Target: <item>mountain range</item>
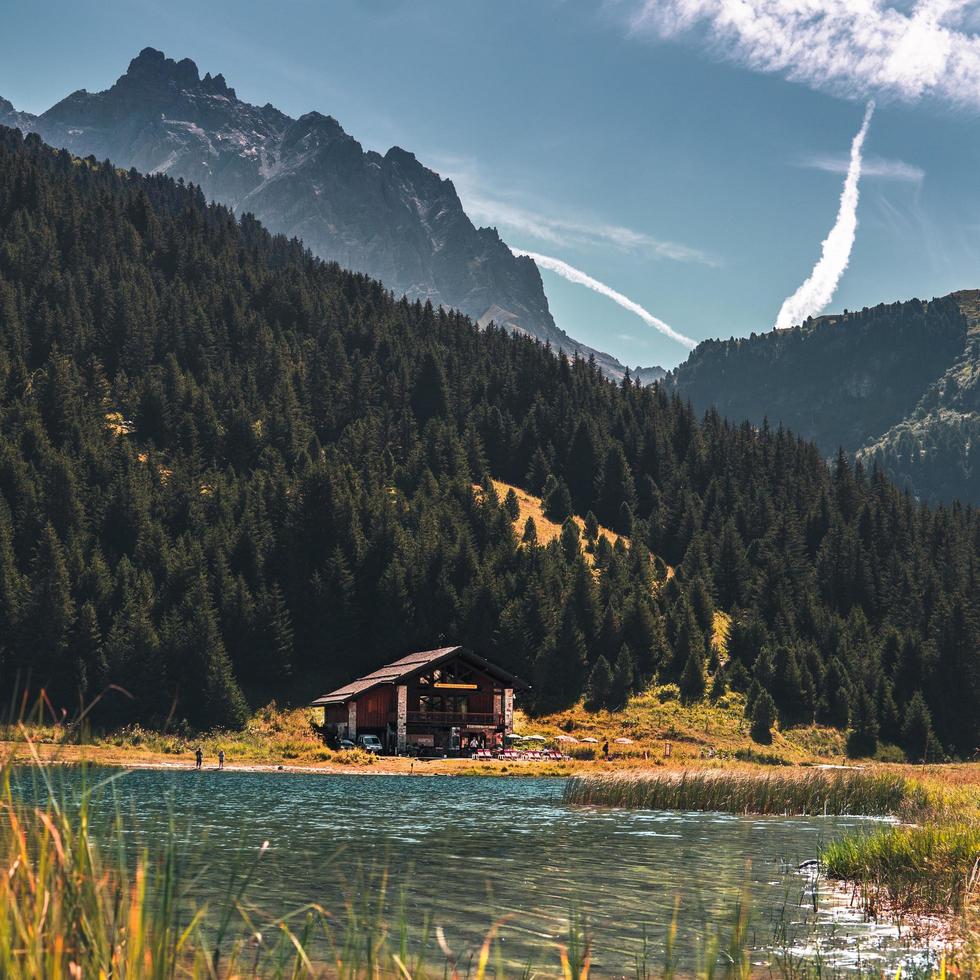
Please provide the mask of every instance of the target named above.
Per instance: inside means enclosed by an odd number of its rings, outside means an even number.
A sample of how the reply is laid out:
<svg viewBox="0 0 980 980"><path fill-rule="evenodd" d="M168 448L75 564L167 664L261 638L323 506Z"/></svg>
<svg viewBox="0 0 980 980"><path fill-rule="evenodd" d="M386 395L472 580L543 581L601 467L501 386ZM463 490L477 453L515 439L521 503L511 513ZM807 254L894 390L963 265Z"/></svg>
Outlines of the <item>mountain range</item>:
<svg viewBox="0 0 980 980"><path fill-rule="evenodd" d="M146 47L113 86L102 92L77 91L36 117L0 98L0 124L38 133L47 143L146 173L163 174L197 184L207 198L255 215L268 229L301 239L314 254L382 281L393 293L462 311L482 327L492 322L596 361L607 377L622 378L627 368L611 356L578 343L555 325L535 261L514 255L494 228L476 228L465 212L453 185L397 146L382 154L366 150L331 117L312 111L295 120L269 104L260 107L242 101L221 75L201 74L192 60L177 61ZM661 380L700 411L713 406L730 419L782 425L816 443L828 458L841 448L869 465L878 464L892 480L922 500L980 502L980 292L964 291L927 302L915 300L814 318L794 329L704 342L668 377L661 368L634 368L631 375L645 385Z"/></svg>
<svg viewBox="0 0 980 980"><path fill-rule="evenodd" d="M295 120L270 104L256 106L240 100L221 74L202 76L191 59L177 61L152 48L144 48L110 89L93 94L79 89L38 116L20 111L0 97L0 124L39 134L49 144L147 173L160 173L197 184L209 199L255 215L270 230L301 239L315 255L380 280L397 295L459 309L482 326L492 321L512 332L524 332L572 355L593 356L606 375L621 379L627 369L613 357L574 340L555 324L535 261L514 255L494 228L476 228L466 214L452 182L424 166L413 153L396 146L383 154L365 150L333 117L312 111ZM647 384L663 376L661 368L646 368L641 371Z"/></svg>
<svg viewBox="0 0 980 980"><path fill-rule="evenodd" d="M921 500L950 502L955 499L980 504L980 290L965 290L925 302L917 299L813 318L796 328L701 343L685 362L670 374L666 383L701 411L713 407L729 418L785 426L802 437L815 441L827 457L841 448L870 467L877 463L891 480Z"/></svg>

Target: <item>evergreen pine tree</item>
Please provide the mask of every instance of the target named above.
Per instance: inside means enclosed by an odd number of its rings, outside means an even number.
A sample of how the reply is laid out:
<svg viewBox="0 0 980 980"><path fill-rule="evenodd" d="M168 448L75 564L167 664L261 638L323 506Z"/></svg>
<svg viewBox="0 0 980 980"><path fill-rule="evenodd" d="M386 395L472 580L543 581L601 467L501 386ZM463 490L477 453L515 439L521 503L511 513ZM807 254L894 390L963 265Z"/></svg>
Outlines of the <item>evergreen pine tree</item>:
<svg viewBox="0 0 980 980"><path fill-rule="evenodd" d="M877 750L879 729L876 708L873 700L864 686L859 684L851 703L851 716L850 720L851 730L848 736L847 746L848 754L853 757L873 756Z"/></svg>
<svg viewBox="0 0 980 980"><path fill-rule="evenodd" d="M704 697L706 686L703 658L698 652L691 650L687 662L680 676L679 685L682 698L685 703L694 703Z"/></svg>
<svg viewBox="0 0 980 980"><path fill-rule="evenodd" d="M767 691L761 690L751 703L751 712L749 716L751 722L750 735L753 740L762 744L770 744L772 740L772 729L776 716L776 706L772 698Z"/></svg>
<svg viewBox="0 0 980 980"><path fill-rule="evenodd" d="M434 418L443 418L448 414L449 406L448 387L444 367L433 349L429 348L425 353L412 389L411 407L420 424L424 424Z"/></svg>
<svg viewBox="0 0 980 980"><path fill-rule="evenodd" d="M85 674L83 665L72 664L69 672L64 670L65 660L75 616L75 604L71 594L69 573L63 549L53 526L49 523L43 530L31 564L30 583L30 597L32 626L31 643L37 654L34 666L34 684L46 688L49 697L56 707L71 711L78 691L73 680Z"/></svg>
<svg viewBox="0 0 980 980"><path fill-rule="evenodd" d="M599 525L594 513L590 509L587 513L584 524L584 530L587 547L589 551L593 550L599 534Z"/></svg>
<svg viewBox="0 0 980 980"><path fill-rule="evenodd" d="M548 494L544 501L545 515L554 522L562 524L572 516L572 501L567 487L563 480L558 480L554 487Z"/></svg>
<svg viewBox="0 0 980 980"><path fill-rule="evenodd" d="M529 545L533 545L537 543L537 532L536 525L532 516L528 516L524 526L522 537L522 543Z"/></svg>
<svg viewBox="0 0 980 980"><path fill-rule="evenodd" d="M881 740L892 745L898 745L901 738L901 721L897 705L894 698L892 685L883 673L879 673L875 688L875 706L879 723L879 732Z"/></svg>
<svg viewBox="0 0 980 980"><path fill-rule="evenodd" d="M824 674L822 685L823 691L817 704L816 719L820 723L843 729L848 723L851 712L848 680L839 660L834 656L830 661Z"/></svg>
<svg viewBox="0 0 980 980"><path fill-rule="evenodd" d="M610 692L613 686L613 674L608 662L604 656L600 655L597 659L590 672L586 690L585 707L592 712L608 706L610 699Z"/></svg>
<svg viewBox="0 0 980 980"><path fill-rule="evenodd" d="M562 551L567 561L573 561L579 557L580 553L580 540L578 526L572 518L567 518L562 525L560 539Z"/></svg>
<svg viewBox="0 0 980 980"><path fill-rule="evenodd" d="M504 506L511 520L516 521L520 515L520 507L517 496L513 488L509 488L504 500Z"/></svg>
<svg viewBox="0 0 980 980"><path fill-rule="evenodd" d="M931 714L921 693L917 691L913 695L905 709L905 719L902 730L902 746L911 762L926 762L935 754L935 748Z"/></svg>
<svg viewBox="0 0 980 980"><path fill-rule="evenodd" d="M712 702L717 702L726 692L726 682L725 671L719 667L712 676L712 681L709 695Z"/></svg>
<svg viewBox="0 0 980 980"><path fill-rule="evenodd" d="M635 669L634 659L628 644L623 644L616 659L613 671L609 697L610 706L616 709L623 708L633 688Z"/></svg>

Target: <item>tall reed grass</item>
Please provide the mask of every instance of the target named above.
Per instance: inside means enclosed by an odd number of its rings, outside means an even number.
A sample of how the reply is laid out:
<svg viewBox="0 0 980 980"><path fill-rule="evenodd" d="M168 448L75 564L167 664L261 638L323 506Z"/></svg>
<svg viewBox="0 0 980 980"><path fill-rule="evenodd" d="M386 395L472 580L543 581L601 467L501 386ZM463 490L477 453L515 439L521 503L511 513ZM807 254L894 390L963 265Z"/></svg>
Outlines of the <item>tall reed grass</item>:
<svg viewBox="0 0 980 980"><path fill-rule="evenodd" d="M973 824L886 827L871 834L850 835L827 845L820 856L828 877L854 882L859 886L862 901L868 912L941 913L962 911L967 902L980 896L980 826Z"/></svg>
<svg viewBox="0 0 980 980"><path fill-rule="evenodd" d="M587 776L570 779L566 785L564 797L566 803L644 809L704 811L716 811L739 814L850 815L886 816L911 814L928 806L929 796L926 790L902 776L884 772L808 769L791 773L757 773L698 770L617 776Z"/></svg>

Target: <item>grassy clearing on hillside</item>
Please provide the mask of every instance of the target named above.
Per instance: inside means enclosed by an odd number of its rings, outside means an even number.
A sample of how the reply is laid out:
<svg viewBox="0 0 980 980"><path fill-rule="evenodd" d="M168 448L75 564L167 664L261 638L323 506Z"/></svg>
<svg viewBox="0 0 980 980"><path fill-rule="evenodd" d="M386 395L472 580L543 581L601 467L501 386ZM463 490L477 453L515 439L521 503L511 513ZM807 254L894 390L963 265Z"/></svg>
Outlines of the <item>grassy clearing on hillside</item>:
<svg viewBox="0 0 980 980"><path fill-rule="evenodd" d="M613 806L638 809L716 811L740 814L845 815L886 816L919 812L929 802L925 791L901 775L884 772L838 771L806 769L792 772L756 773L701 770L649 775L575 777L566 784L565 801L574 804Z"/></svg>
<svg viewBox="0 0 980 980"><path fill-rule="evenodd" d="M676 763L690 762L711 753L720 761L735 759L738 752L759 751L759 746L749 737L750 724L744 716L745 696L730 691L714 702L707 699L688 705L681 703L677 685L657 685L631 697L619 711L588 711L581 702L566 710L531 719L519 711L514 717L518 731L540 734L553 738L560 734L569 734L577 738L592 737L602 742L609 738L611 752L618 757L648 757L652 764L664 763L665 743L671 742L671 762ZM846 734L834 729L815 725L774 732L772 744L765 747L765 753L791 763L844 760ZM615 745L615 738L631 738L634 744L627 746Z"/></svg>
<svg viewBox="0 0 980 980"><path fill-rule="evenodd" d="M529 517L533 519L536 528L537 542L543 546L560 537L562 525L551 520L545 515L541 499L518 487L498 480L492 480L498 498L503 501L509 491L514 490L519 506L519 516L513 521L519 540L522 535L525 524ZM618 534L600 525L599 534L613 546L621 539L625 545L629 546L629 538ZM585 538L584 532L585 524L583 517L573 515L573 520L579 529L584 553L594 563L594 558L584 550ZM479 493L481 489L478 484L474 484L474 490Z"/></svg>

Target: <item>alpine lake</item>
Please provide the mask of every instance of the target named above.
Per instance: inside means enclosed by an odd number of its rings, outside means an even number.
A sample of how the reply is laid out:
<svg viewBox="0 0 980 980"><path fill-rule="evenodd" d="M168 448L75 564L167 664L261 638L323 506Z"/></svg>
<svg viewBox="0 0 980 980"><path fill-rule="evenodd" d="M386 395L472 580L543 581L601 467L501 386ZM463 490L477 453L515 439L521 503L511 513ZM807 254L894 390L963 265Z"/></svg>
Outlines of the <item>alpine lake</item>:
<svg viewBox="0 0 980 980"><path fill-rule="evenodd" d="M695 968L714 934L723 951L742 902L750 911L747 935L752 964L777 976L796 963L818 964L822 976L894 973L901 964L906 978L930 960L894 923L868 921L842 890L816 876L810 865L823 844L836 836L876 825L863 817L754 817L716 813L640 811L565 805L562 778L339 775L174 769L105 770L58 767L46 773L59 797L70 802L87 791L94 823L120 818L137 848L152 854L172 833L178 839L189 906L212 901L253 868L244 902L258 915L280 916L314 902L340 920L350 902L379 911L393 930L406 929L409 943L432 945L440 961L450 949L465 977L493 923L498 923L494 955L518 976L537 964L549 976L557 965L556 946L568 943L570 929L589 945L593 976L637 976L637 961L648 960L654 975L664 962L673 923L673 958L680 976ZM35 771L21 786L25 795L41 798L49 791Z"/></svg>

